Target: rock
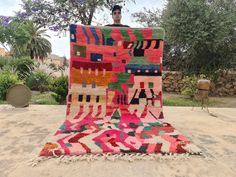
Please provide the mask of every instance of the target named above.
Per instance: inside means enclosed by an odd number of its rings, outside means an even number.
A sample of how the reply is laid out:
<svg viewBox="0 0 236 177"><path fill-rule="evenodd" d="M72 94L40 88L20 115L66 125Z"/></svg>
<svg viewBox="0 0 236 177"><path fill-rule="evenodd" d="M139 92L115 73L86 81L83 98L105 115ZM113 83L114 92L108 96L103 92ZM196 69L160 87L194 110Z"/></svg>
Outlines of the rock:
<svg viewBox="0 0 236 177"><path fill-rule="evenodd" d="M178 87L181 88L185 85L182 83L178 83Z"/></svg>
<svg viewBox="0 0 236 177"><path fill-rule="evenodd" d="M166 88L166 91L169 92L174 91L170 88Z"/></svg>
<svg viewBox="0 0 236 177"><path fill-rule="evenodd" d="M169 75L169 77L168 75L166 79L174 80L174 79L173 75Z"/></svg>
<svg viewBox="0 0 236 177"><path fill-rule="evenodd" d="M179 89L175 89L175 92L179 93L181 91Z"/></svg>
<svg viewBox="0 0 236 177"><path fill-rule="evenodd" d="M176 82L172 84L174 88L178 88L178 83Z"/></svg>
<svg viewBox="0 0 236 177"><path fill-rule="evenodd" d="M172 83L168 80L164 80L163 83L164 84L166 84L170 85Z"/></svg>
<svg viewBox="0 0 236 177"><path fill-rule="evenodd" d="M228 89L231 88L231 84L226 84L225 87L226 88Z"/></svg>
<svg viewBox="0 0 236 177"><path fill-rule="evenodd" d="M211 82L210 89L211 95L218 96L236 95L236 71L218 70L220 71L215 72L216 78L216 80ZM183 87L184 86L183 82L183 78L184 76L182 72L172 71L163 71L163 78L162 76L163 82L163 90L167 91L168 92L172 92L179 93Z"/></svg>
<svg viewBox="0 0 236 177"><path fill-rule="evenodd" d="M182 80L183 75L179 73L176 75L175 74L175 79L179 81L180 80Z"/></svg>

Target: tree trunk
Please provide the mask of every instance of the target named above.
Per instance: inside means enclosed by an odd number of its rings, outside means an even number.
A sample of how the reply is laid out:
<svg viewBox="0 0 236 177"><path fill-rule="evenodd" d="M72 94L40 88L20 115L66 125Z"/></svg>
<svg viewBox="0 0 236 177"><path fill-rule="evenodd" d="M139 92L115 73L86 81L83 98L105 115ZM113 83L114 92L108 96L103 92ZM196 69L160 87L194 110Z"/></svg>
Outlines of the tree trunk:
<svg viewBox="0 0 236 177"><path fill-rule="evenodd" d="M95 10L93 7L90 11L90 13L88 19L88 25L91 25L94 14Z"/></svg>
<svg viewBox="0 0 236 177"><path fill-rule="evenodd" d="M31 50L30 55L30 56L33 61L34 57L33 52Z"/></svg>

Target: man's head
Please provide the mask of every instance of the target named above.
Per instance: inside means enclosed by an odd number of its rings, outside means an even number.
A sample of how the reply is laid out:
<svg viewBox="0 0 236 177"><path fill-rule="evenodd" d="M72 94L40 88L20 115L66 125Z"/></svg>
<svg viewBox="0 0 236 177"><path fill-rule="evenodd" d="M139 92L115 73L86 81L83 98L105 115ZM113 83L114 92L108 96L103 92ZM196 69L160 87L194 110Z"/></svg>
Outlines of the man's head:
<svg viewBox="0 0 236 177"><path fill-rule="evenodd" d="M121 22L121 9L122 7L118 5L115 5L112 10L112 16L114 23L120 24Z"/></svg>

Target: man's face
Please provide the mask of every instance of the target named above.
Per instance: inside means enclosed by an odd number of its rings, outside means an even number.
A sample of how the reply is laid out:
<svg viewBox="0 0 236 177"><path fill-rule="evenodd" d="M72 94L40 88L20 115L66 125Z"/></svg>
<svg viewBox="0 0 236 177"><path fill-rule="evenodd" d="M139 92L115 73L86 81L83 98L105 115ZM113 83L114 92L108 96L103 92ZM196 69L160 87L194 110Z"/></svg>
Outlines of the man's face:
<svg viewBox="0 0 236 177"><path fill-rule="evenodd" d="M113 11L112 16L113 20L116 21L120 21L121 19L121 11L117 9L118 10Z"/></svg>

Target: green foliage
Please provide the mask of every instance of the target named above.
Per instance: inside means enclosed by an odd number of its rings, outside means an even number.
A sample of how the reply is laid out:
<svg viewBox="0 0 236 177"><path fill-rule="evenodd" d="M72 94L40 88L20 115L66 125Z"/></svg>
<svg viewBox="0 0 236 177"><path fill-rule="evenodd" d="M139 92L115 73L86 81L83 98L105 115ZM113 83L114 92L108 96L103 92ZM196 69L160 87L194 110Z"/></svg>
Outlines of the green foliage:
<svg viewBox="0 0 236 177"><path fill-rule="evenodd" d="M48 66L48 68L52 70L51 75L53 72L57 72L60 71L62 76L63 76L66 69L67 67L68 69L68 65L66 59L64 59L63 64L64 65L59 66L61 65L58 66L54 63L50 63Z"/></svg>
<svg viewBox="0 0 236 177"><path fill-rule="evenodd" d="M16 70L19 78L20 79L25 81L29 76L34 69L34 61L28 57L20 57L22 58L14 59L13 58L11 65L15 68L15 72Z"/></svg>
<svg viewBox="0 0 236 177"><path fill-rule="evenodd" d="M35 23L29 22L27 24L28 33L30 34L31 38L27 46L27 50L29 54L32 59L36 58L40 58L41 59L46 58L49 53L51 53L51 44L48 40L47 38L50 38L50 36L46 34L46 29L42 29L42 26L34 24Z"/></svg>
<svg viewBox="0 0 236 177"><path fill-rule="evenodd" d="M1 57L0 55L0 70L1 70L5 67L3 66L9 65L9 59L11 58L7 57Z"/></svg>
<svg viewBox="0 0 236 177"><path fill-rule="evenodd" d="M166 106L201 106L201 103L191 99L187 98L164 98L163 101L163 105Z"/></svg>
<svg viewBox="0 0 236 177"><path fill-rule="evenodd" d="M60 76L62 77L54 78L52 81L50 85L50 91L54 92L54 94L52 95L58 103L63 104L67 103L66 102L66 100L68 93L68 77L64 76Z"/></svg>
<svg viewBox="0 0 236 177"><path fill-rule="evenodd" d="M51 105L58 105L58 104L52 95L54 93L50 92L46 92L42 93L33 91L32 98L30 103L33 104Z"/></svg>
<svg viewBox="0 0 236 177"><path fill-rule="evenodd" d="M184 95L191 97L189 98L194 98L194 97L197 93L198 89L197 91L197 83L199 79L205 79L206 77L206 76L202 74L202 75L197 76L195 75L189 76L185 76L183 80L183 86L181 90L181 94Z"/></svg>
<svg viewBox="0 0 236 177"><path fill-rule="evenodd" d="M32 59L37 58L45 58L50 52L51 54L51 44L48 40L49 37L46 33L46 29L42 29L41 26L37 25L30 21L22 21L14 19L8 26L4 26L0 24L0 43L4 46L8 46L10 49L12 54L16 57L26 56L30 56Z"/></svg>
<svg viewBox="0 0 236 177"><path fill-rule="evenodd" d="M174 70L185 71L189 73L196 74L203 73L207 74L215 71L219 69L230 68L236 68L236 33L235 28L236 20L235 16L236 12L236 2L233 0L214 0L210 1L202 0L167 0L167 3L161 15L159 9L145 9L139 12L132 14L136 21L143 26L157 26L161 25L166 31L163 63L165 68L169 70Z"/></svg>
<svg viewBox="0 0 236 177"><path fill-rule="evenodd" d="M55 72L58 71L58 68L56 64L54 63L50 63L48 66L49 68Z"/></svg>
<svg viewBox="0 0 236 177"><path fill-rule="evenodd" d="M26 81L26 85L31 89L33 90L40 91L42 93L48 90L49 89L49 85L51 80L48 74L42 71L38 70L39 71L35 71L31 73L29 77L28 77Z"/></svg>
<svg viewBox="0 0 236 177"><path fill-rule="evenodd" d="M33 71L34 67L34 61L28 57L15 58L9 57L0 57L0 70L11 71L17 74L19 79L25 81L25 80L30 74Z"/></svg>
<svg viewBox="0 0 236 177"><path fill-rule="evenodd" d="M236 38L235 24L236 22L235 14L236 10L236 5L235 1L231 0L226 1L222 0L207 1L203 0L178 0L171 1L169 0L162 17L162 25L166 31L166 39L169 46L169 50L166 53L164 64L170 66L170 69L175 69L182 70L193 73L206 73L211 72L220 68L230 67L233 60L235 60Z"/></svg>
<svg viewBox="0 0 236 177"><path fill-rule="evenodd" d="M148 9L144 7L142 11L136 12L132 14L132 16L135 20L136 22L141 24L142 26L149 27L156 27L160 25L160 19L161 21L160 15L161 17L161 12L158 8L154 9L155 8L149 9Z"/></svg>
<svg viewBox="0 0 236 177"><path fill-rule="evenodd" d="M189 76L185 76L183 80L183 83L184 85L181 90L181 94L183 95L190 96L188 97L193 98L194 96L197 92L197 83L198 79L195 75L190 77Z"/></svg>
<svg viewBox="0 0 236 177"><path fill-rule="evenodd" d="M17 74L12 73L10 72L4 71L0 71L0 100L6 100L6 94L8 89L12 86L16 84L22 83L18 78Z"/></svg>
<svg viewBox="0 0 236 177"><path fill-rule="evenodd" d="M1 41L0 42L4 45L9 47L14 55L15 56L22 56L27 55L27 51L26 53L28 41L32 40L31 39L31 37L27 30L27 26L26 23L21 22L17 21L13 21L7 26L2 26L0 25L2 29L1 32L0 37Z"/></svg>
<svg viewBox="0 0 236 177"><path fill-rule="evenodd" d="M177 95L177 96L170 97L168 98L164 97L163 101L163 105L166 106L181 106L194 107L192 106L196 107L200 107L201 106L201 102L196 100L194 100L187 98L183 98ZM207 106L213 107L217 107L225 103L222 103L224 102L218 100L210 99L209 101L209 105Z"/></svg>

